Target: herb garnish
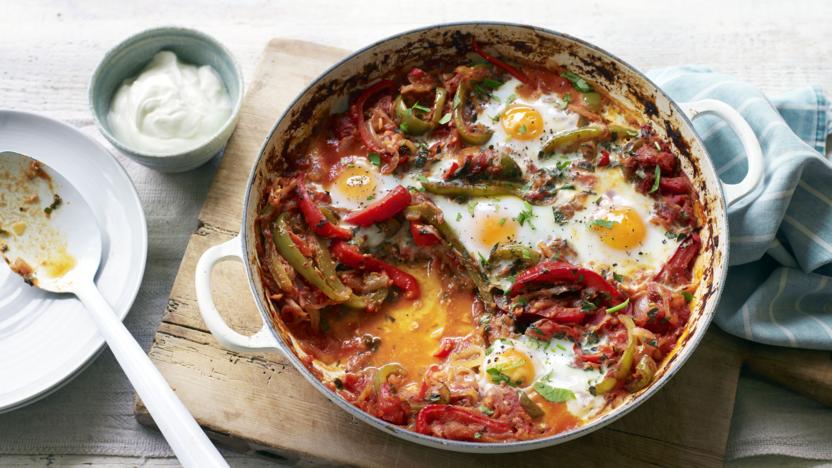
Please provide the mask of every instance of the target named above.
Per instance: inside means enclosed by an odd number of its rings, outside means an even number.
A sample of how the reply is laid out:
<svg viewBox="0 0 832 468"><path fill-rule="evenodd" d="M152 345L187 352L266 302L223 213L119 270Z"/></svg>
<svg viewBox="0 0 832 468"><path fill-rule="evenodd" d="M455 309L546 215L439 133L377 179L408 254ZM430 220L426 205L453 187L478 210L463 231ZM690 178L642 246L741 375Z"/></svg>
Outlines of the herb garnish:
<svg viewBox="0 0 832 468"><path fill-rule="evenodd" d="M608 229L612 229L613 225L617 224L617 222L609 220L603 219L596 219L590 224L593 226L597 226L602 227Z"/></svg>
<svg viewBox="0 0 832 468"><path fill-rule="evenodd" d="M654 176L654 181L649 193L653 193L657 191L659 189L661 177L661 171L659 166L658 165L655 167Z"/></svg>
<svg viewBox="0 0 832 468"><path fill-rule="evenodd" d="M565 78L571 82L574 88L581 92L586 93L591 92L593 89L586 81L585 79L574 73L569 71L564 71L566 72L561 73L561 77Z"/></svg>
<svg viewBox="0 0 832 468"><path fill-rule="evenodd" d="M534 390L536 391L544 398L548 401L555 403L565 402L566 401L575 399L575 395L571 390L552 386L550 380L551 374L536 382L533 386Z"/></svg>
<svg viewBox="0 0 832 468"><path fill-rule="evenodd" d="M532 220L535 216L531 204L524 200L524 209L520 212L516 218L516 220L522 227L527 221L531 227L534 231L535 227L532 223Z"/></svg>
<svg viewBox="0 0 832 468"><path fill-rule="evenodd" d="M382 166L381 165L381 158L379 154L374 152L372 152L368 154L368 158L372 163L378 167Z"/></svg>

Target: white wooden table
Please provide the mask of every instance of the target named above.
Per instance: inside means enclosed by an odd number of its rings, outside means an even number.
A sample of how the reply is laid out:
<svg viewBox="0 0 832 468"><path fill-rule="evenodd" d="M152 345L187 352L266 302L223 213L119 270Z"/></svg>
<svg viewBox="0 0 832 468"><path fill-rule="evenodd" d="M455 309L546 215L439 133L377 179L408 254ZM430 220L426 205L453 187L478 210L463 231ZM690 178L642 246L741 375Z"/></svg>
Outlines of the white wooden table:
<svg viewBox="0 0 832 468"><path fill-rule="evenodd" d="M235 54L248 77L252 75L259 54L269 38L283 36L353 49L397 32L432 23L479 19L530 23L569 33L597 44L642 69L688 63L702 64L745 79L770 94L808 84L818 84L828 91L832 90L832 2L821 0L799 2L702 0L694 2L684 0L564 1L503 0L498 2L450 0L438 1L415 0L410 2L374 1L358 2L315 0L265 2L254 0L150 3L142 2L86 2L66 0L39 0L24 2L0 0L0 107L41 113L80 126L92 125L86 94L88 79L105 51L128 35L150 27L173 24L197 28L219 39ZM176 460L72 455L58 453L48 457L0 456L1 466L47 465L56 466L176 466ZM232 459L234 466L271 466L265 462L239 456Z"/></svg>

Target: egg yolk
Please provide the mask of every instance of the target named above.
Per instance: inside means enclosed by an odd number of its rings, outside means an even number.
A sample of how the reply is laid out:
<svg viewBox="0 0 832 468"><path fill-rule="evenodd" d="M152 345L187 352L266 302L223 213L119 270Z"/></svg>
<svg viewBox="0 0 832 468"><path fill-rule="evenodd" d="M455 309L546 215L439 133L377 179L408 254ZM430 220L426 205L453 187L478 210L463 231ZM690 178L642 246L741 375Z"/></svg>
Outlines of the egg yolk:
<svg viewBox="0 0 832 468"><path fill-rule="evenodd" d="M531 107L522 105L518 105L510 108L503 112L501 119L501 123L506 133L513 138L521 140L531 140L540 136L543 131L543 120L541 114L535 109Z"/></svg>
<svg viewBox="0 0 832 468"><path fill-rule="evenodd" d="M371 197L375 193L377 183L375 171L369 167L362 164L350 163L342 168L336 178L336 182L339 192L349 199L359 201L364 201Z"/></svg>
<svg viewBox="0 0 832 468"><path fill-rule="evenodd" d="M479 239L481 244L489 248L493 247L496 243L504 243L510 241L516 236L517 230L517 223L512 219L506 216L500 216L495 212L487 215L476 218Z"/></svg>
<svg viewBox="0 0 832 468"><path fill-rule="evenodd" d="M507 350L496 356L489 368L494 368L511 380L514 385L524 387L529 385L534 381L535 375L535 368L530 358L523 352L512 348Z"/></svg>
<svg viewBox="0 0 832 468"><path fill-rule="evenodd" d="M604 216L595 220L591 225L591 229L598 235L603 243L615 249L624 250L629 250L641 244L645 237L646 233L644 222L636 211L629 207L619 207L611 210Z"/></svg>

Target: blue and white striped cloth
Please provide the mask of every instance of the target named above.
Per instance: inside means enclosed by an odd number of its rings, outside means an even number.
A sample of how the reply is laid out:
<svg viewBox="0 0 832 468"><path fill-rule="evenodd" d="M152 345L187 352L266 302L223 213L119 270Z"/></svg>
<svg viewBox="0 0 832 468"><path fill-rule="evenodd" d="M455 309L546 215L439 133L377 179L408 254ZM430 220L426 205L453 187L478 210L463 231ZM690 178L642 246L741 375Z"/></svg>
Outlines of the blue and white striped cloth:
<svg viewBox="0 0 832 468"><path fill-rule="evenodd" d="M826 158L826 138L832 131L832 108L821 90L814 87L801 88L775 99L769 99L751 85L702 67L684 66L651 71L648 75L678 102L712 98L724 101L740 112L752 127L760 142L765 160L764 185L753 202L740 204L729 211L731 266L715 320L720 327L736 336L763 343L792 347L832 350L832 202L832 162ZM748 170L744 152L733 133L724 122L714 117L706 116L696 120L695 127L705 143L719 175L726 182L738 182Z"/></svg>

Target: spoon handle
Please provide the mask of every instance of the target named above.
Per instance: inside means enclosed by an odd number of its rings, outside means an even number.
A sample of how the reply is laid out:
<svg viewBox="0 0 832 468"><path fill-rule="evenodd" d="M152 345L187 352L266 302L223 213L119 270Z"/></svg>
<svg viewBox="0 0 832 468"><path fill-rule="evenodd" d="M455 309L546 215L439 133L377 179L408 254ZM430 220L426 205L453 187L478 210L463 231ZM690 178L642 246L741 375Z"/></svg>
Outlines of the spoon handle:
<svg viewBox="0 0 832 468"><path fill-rule="evenodd" d="M186 467L229 467L226 462L187 409L177 397L164 378L113 311L92 281L76 285L74 292L92 316L109 347L182 465Z"/></svg>

